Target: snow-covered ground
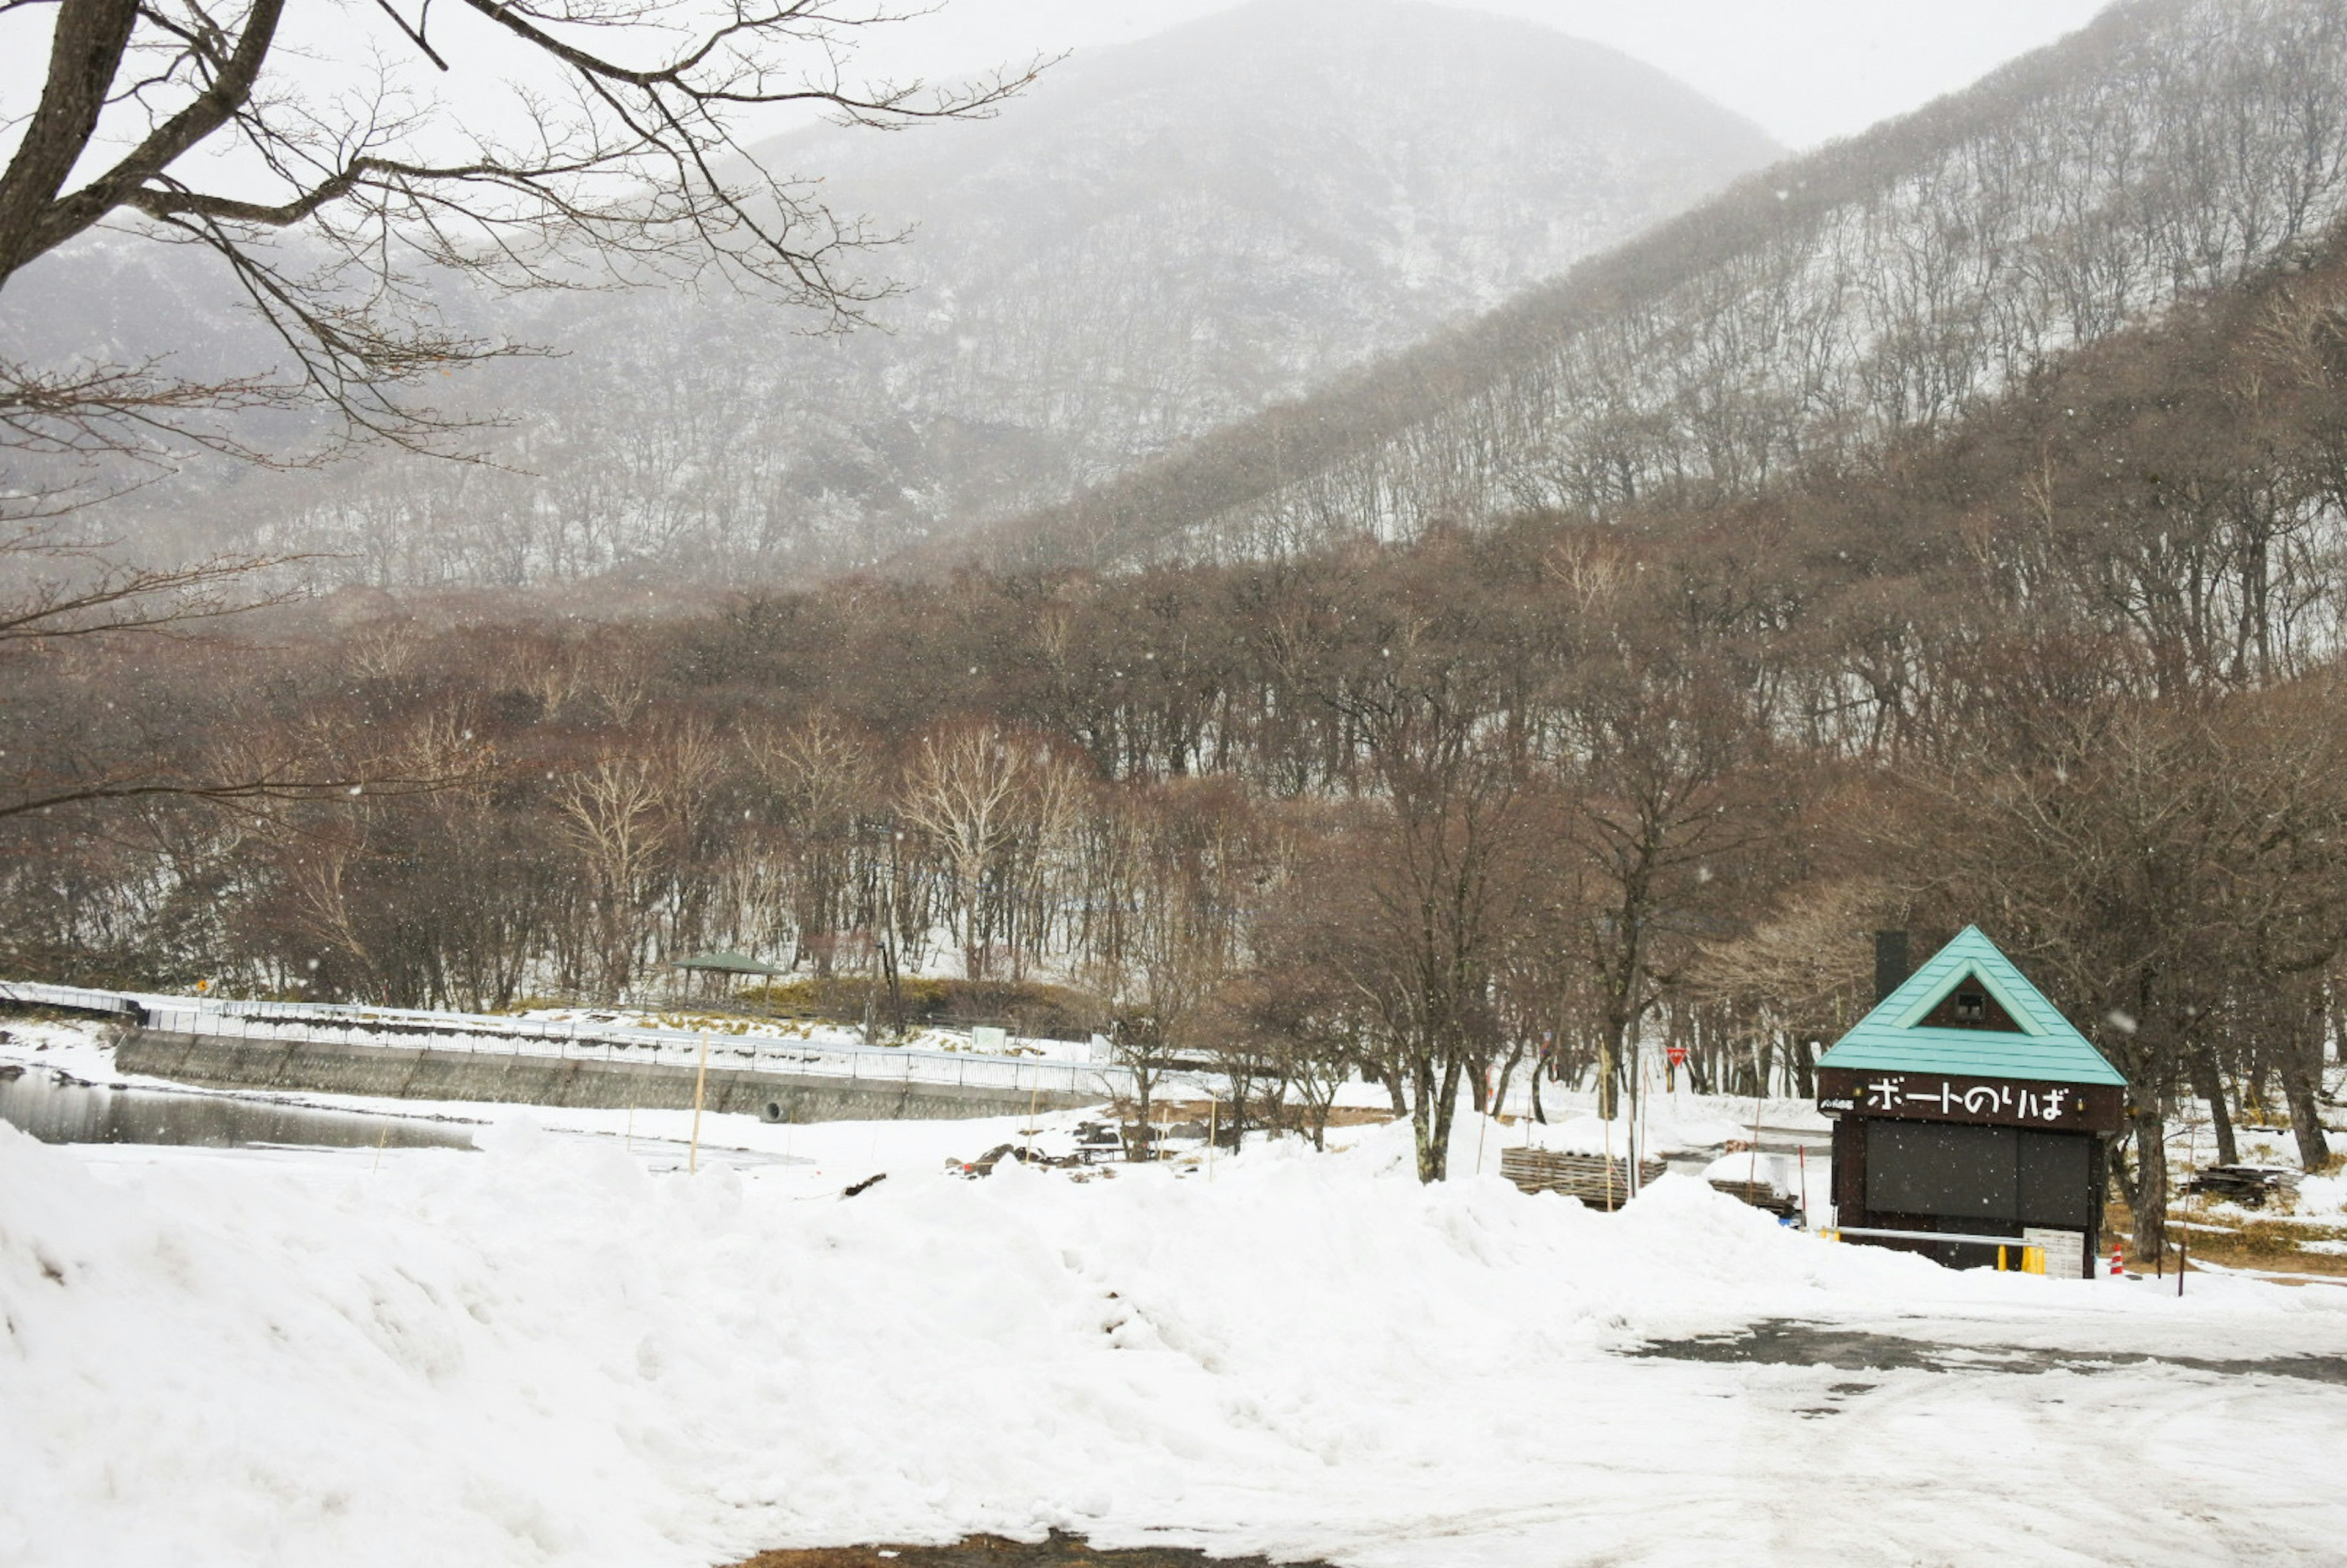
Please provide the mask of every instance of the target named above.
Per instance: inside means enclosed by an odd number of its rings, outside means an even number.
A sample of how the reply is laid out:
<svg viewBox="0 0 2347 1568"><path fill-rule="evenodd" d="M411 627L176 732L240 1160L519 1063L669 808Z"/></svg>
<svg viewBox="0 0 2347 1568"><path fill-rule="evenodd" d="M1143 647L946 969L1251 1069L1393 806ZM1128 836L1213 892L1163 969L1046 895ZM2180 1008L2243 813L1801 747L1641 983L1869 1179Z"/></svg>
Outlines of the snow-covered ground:
<svg viewBox="0 0 2347 1568"><path fill-rule="evenodd" d="M1666 1178L1616 1216L1471 1173L1479 1136L1491 1171L1503 1133L1462 1116L1453 1183L1426 1190L1410 1179L1407 1128L1352 1130L1346 1151L1316 1158L1292 1140L1204 1164L955 1179L944 1163L1018 1136L1017 1122L703 1125L722 1156L684 1175L674 1143L688 1113L638 1112L632 1150L614 1114L471 1106L484 1151L216 1152L151 1146L46 1146L0 1130L0 1563L709 1565L771 1546L1071 1529L1109 1543L1164 1540L1369 1565L1818 1563L2334 1563L2347 1559L2347 1384L2187 1364L2195 1360L2347 1356L2347 1291L2199 1276L2181 1300L2157 1284L1970 1274L1794 1233L1685 1177ZM1783 1318L1960 1347L2045 1347L2072 1355L2057 1370L1840 1368L1629 1357L1635 1346Z"/></svg>

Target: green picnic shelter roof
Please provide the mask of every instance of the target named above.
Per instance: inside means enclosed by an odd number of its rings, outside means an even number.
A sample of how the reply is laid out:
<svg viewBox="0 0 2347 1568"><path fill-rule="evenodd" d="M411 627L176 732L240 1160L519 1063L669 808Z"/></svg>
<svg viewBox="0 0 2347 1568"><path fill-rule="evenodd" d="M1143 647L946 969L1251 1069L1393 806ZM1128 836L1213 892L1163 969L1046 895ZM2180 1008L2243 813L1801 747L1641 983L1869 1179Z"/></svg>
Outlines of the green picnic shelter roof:
<svg viewBox="0 0 2347 1568"><path fill-rule="evenodd" d="M2125 1079L1977 927L1968 927L1867 1014L1819 1059L1819 1066L2069 1083L2124 1085ZM2017 1028L2014 1030L1925 1025L1923 1021L1950 994L1970 981L1994 998Z"/></svg>
<svg viewBox="0 0 2347 1568"><path fill-rule="evenodd" d="M739 952L731 950L717 950L692 955L674 961L671 967L681 969L769 976L785 974L787 970L765 964Z"/></svg>

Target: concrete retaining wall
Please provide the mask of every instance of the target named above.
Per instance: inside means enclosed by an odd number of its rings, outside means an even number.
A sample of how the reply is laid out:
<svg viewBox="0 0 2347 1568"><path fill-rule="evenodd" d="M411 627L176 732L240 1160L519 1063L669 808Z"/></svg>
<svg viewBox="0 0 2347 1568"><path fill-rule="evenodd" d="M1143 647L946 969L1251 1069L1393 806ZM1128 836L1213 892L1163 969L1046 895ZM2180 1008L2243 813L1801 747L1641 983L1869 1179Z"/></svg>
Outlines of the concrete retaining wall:
<svg viewBox="0 0 2347 1568"><path fill-rule="evenodd" d="M124 1036L115 1054L120 1071L210 1087L270 1088L421 1100L493 1101L607 1109L691 1109L696 1071L673 1064L611 1062L309 1042L289 1043L218 1039L139 1030ZM711 1068L707 1074L704 1107L710 1111L766 1115L767 1120L803 1122L839 1120L955 1119L1024 1114L1030 1108L1061 1109L1094 1103L1096 1099L1048 1091L1037 1095L996 1088L923 1083L902 1084Z"/></svg>

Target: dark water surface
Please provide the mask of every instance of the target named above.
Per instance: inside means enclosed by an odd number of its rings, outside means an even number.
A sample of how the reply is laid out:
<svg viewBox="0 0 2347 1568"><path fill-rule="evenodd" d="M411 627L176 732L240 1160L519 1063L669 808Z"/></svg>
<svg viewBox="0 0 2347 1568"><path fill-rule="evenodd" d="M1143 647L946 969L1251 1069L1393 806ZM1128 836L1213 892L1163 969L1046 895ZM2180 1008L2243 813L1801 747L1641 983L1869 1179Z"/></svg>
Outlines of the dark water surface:
<svg viewBox="0 0 2347 1568"><path fill-rule="evenodd" d="M1083 1539L1052 1531L1045 1542L1025 1542L981 1534L948 1546L875 1545L768 1552L738 1564L734 1568L1330 1568L1316 1562L1276 1564L1260 1556L1230 1559L1213 1557L1194 1549L1162 1547L1109 1549L1091 1546Z"/></svg>
<svg viewBox="0 0 2347 1568"><path fill-rule="evenodd" d="M1647 1342L1628 1352L1634 1356L1713 1362L1819 1366L1851 1371L1924 1370L1944 1372L2100 1372L2120 1368L2163 1366L2228 1374L2264 1374L2347 1385L2347 1358L2289 1354L2260 1358L2221 1358L1993 1345L1954 1345L1789 1319L1769 1319L1739 1331L1681 1340Z"/></svg>
<svg viewBox="0 0 2347 1568"><path fill-rule="evenodd" d="M278 1146L343 1148L472 1147L471 1129L464 1124L289 1105L260 1099L144 1089L115 1089L84 1083L47 1070L0 1064L0 1119L46 1143L144 1143L228 1148Z"/></svg>

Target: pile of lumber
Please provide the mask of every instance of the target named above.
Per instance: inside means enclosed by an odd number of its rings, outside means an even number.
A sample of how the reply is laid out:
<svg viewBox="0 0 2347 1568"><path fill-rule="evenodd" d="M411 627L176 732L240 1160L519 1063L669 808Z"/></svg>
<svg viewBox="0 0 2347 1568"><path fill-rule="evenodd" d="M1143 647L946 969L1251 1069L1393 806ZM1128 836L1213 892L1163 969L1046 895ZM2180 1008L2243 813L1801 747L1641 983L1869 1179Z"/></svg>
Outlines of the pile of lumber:
<svg viewBox="0 0 2347 1568"><path fill-rule="evenodd" d="M1591 1206L1611 1209L1627 1201L1631 1186L1630 1165L1625 1159L1522 1147L1502 1150L1501 1173L1525 1193L1553 1192L1578 1198ZM1636 1184L1641 1187L1659 1178L1667 1168L1662 1160L1652 1159L1639 1163Z"/></svg>
<svg viewBox="0 0 2347 1568"><path fill-rule="evenodd" d="M1742 1202L1784 1218L1797 1214L1799 1205L1791 1196L1780 1192L1767 1181L1742 1181L1716 1177L1709 1179L1709 1184L1717 1190Z"/></svg>
<svg viewBox="0 0 2347 1568"><path fill-rule="evenodd" d="M2280 1167L2239 1164L2211 1166L2201 1171L2186 1184L2184 1191L2189 1194L2203 1194L2250 1207L2262 1207L2270 1195L2295 1193L2299 1173Z"/></svg>

